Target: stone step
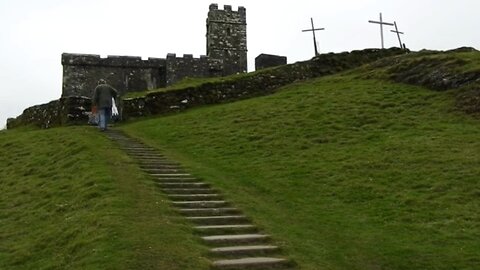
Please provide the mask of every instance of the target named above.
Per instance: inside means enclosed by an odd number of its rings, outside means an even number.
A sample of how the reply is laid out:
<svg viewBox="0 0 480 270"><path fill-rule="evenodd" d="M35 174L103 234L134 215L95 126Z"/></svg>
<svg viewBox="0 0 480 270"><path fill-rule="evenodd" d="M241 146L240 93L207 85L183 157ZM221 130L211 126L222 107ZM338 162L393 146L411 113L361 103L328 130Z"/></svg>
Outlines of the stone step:
<svg viewBox="0 0 480 270"><path fill-rule="evenodd" d="M156 168L143 168L142 170L148 173L185 173L185 171L183 169L179 168L162 168L158 167Z"/></svg>
<svg viewBox="0 0 480 270"><path fill-rule="evenodd" d="M131 141L136 141L132 139L123 134L124 133L118 132L111 132L112 130L110 129L106 131L107 135L107 136L112 137L118 138Z"/></svg>
<svg viewBox="0 0 480 270"><path fill-rule="evenodd" d="M162 155L158 154L147 154L133 153L135 154L130 153L129 155L134 158L139 159L153 159L153 158L157 159L161 159L166 160L166 157Z"/></svg>
<svg viewBox="0 0 480 270"><path fill-rule="evenodd" d="M165 162L170 161L167 158L159 156L138 156L130 155L133 157L137 159L137 160L146 161L152 161Z"/></svg>
<svg viewBox="0 0 480 270"><path fill-rule="evenodd" d="M119 142L121 148L127 150L127 149L138 148L146 148L147 146L137 143L123 140Z"/></svg>
<svg viewBox="0 0 480 270"><path fill-rule="evenodd" d="M262 256L280 251L279 246L267 245L248 245L244 246L234 246L214 248L210 249L211 253L216 256L228 257L233 256L243 256L250 255Z"/></svg>
<svg viewBox="0 0 480 270"><path fill-rule="evenodd" d="M210 188L164 188L160 189L165 193L170 194L178 194L176 195L185 194L209 194L216 193L216 191Z"/></svg>
<svg viewBox="0 0 480 270"><path fill-rule="evenodd" d="M157 150L152 148L142 148L139 147L135 148L123 148L124 150L125 151L130 154L140 154L144 153L151 154L159 154Z"/></svg>
<svg viewBox="0 0 480 270"><path fill-rule="evenodd" d="M131 156L136 156L134 157L141 156L152 156L156 157L167 158L163 155L158 153L158 152L151 150L153 151L137 151L127 150L126 152Z"/></svg>
<svg viewBox="0 0 480 270"><path fill-rule="evenodd" d="M150 163L148 164L141 164L138 166L142 169L155 169L159 168L162 169L166 168L167 169L179 169L183 168L179 165L177 164L162 164L154 163Z"/></svg>
<svg viewBox="0 0 480 270"><path fill-rule="evenodd" d="M242 215L224 215L220 216L208 216L190 217L186 217L186 219L196 224L201 225L218 225L239 224L246 223L250 222L248 218L246 216Z"/></svg>
<svg viewBox="0 0 480 270"><path fill-rule="evenodd" d="M160 182L156 184L163 188L206 188L210 187L210 185L206 183L200 182L180 182L176 181L178 182ZM194 180L196 179L191 179Z"/></svg>
<svg viewBox="0 0 480 270"><path fill-rule="evenodd" d="M212 245L223 246L243 245L246 244L258 244L266 242L270 239L270 235L260 234L235 234L231 235L221 235L205 236L201 237L205 242Z"/></svg>
<svg viewBox="0 0 480 270"><path fill-rule="evenodd" d="M221 208L189 208L179 209L178 211L182 214L186 216L194 217L195 216L199 217L202 216L216 216L232 214L239 214L240 212L241 211L237 208L231 207L225 207Z"/></svg>
<svg viewBox="0 0 480 270"><path fill-rule="evenodd" d="M131 141L126 137L121 135L113 134L108 134L107 136L111 139L113 139L119 141Z"/></svg>
<svg viewBox="0 0 480 270"><path fill-rule="evenodd" d="M161 166L172 167L182 167L177 163L169 161L148 160L137 160L140 167L141 168L146 168L153 167L153 168Z"/></svg>
<svg viewBox="0 0 480 270"><path fill-rule="evenodd" d="M187 173L149 173L149 175L156 177L158 178L156 179L173 178L180 178L191 177L191 174Z"/></svg>
<svg viewBox="0 0 480 270"><path fill-rule="evenodd" d="M132 144L128 145L124 145L123 149L129 151L158 151L157 149L149 146L137 144L136 145Z"/></svg>
<svg viewBox="0 0 480 270"><path fill-rule="evenodd" d="M231 234L241 234L254 233L258 231L257 227L251 224L230 224L228 225L209 225L195 226L194 228L196 232L202 235L210 235Z"/></svg>
<svg viewBox="0 0 480 270"><path fill-rule="evenodd" d="M156 151L127 151L130 155L137 156L149 156L162 157L166 157L162 154L161 154Z"/></svg>
<svg viewBox="0 0 480 270"><path fill-rule="evenodd" d="M147 146L147 145L137 140L131 138L124 135L118 135L120 136L115 136L120 140L125 143L124 146L133 146L131 145Z"/></svg>
<svg viewBox="0 0 480 270"><path fill-rule="evenodd" d="M247 217L241 214L240 210L230 206L229 202L222 200L222 195L217 194L215 190L211 189L209 184L200 182L200 180L185 171L181 164L172 161L152 147L148 146L126 136L122 132L109 130L105 133L110 139L116 141L121 147L135 162L142 170L152 176L154 182L170 199L173 206L188 220L195 224L194 229L197 234L207 244L212 247L210 251L213 258L223 258L212 263L212 269L280 269L287 265L289 261L283 258L267 257L280 250L277 246L265 244L270 239L269 235L259 234L256 226L252 225Z"/></svg>
<svg viewBox="0 0 480 270"><path fill-rule="evenodd" d="M213 262L212 267L214 269L272 269L276 269L283 268L291 266L291 262L285 258L263 257L247 257L247 258L224 260L218 260Z"/></svg>
<svg viewBox="0 0 480 270"><path fill-rule="evenodd" d="M180 208L212 208L225 207L229 205L229 202L222 200L209 200L207 201L203 200L199 200L197 201L173 201L172 204L173 205Z"/></svg>
<svg viewBox="0 0 480 270"><path fill-rule="evenodd" d="M110 140L114 141L119 144L120 148L122 148L123 150L125 143L126 145L126 141L122 138L118 138L111 136L107 136Z"/></svg>
<svg viewBox="0 0 480 270"><path fill-rule="evenodd" d="M176 201L212 201L219 200L223 198L223 196L218 194L187 194L177 195L169 194L167 195L171 200Z"/></svg>
<svg viewBox="0 0 480 270"><path fill-rule="evenodd" d="M159 185L163 184L164 183L173 183L171 182L179 183L179 184L183 183L187 184L199 182L197 178L189 177L178 177L174 178L168 177L158 177L154 179L154 182Z"/></svg>
<svg viewBox="0 0 480 270"><path fill-rule="evenodd" d="M162 169L160 168L157 168L153 169L141 169L145 172L149 174L159 174L172 173L176 174L183 173L187 173L182 169L176 169L166 168Z"/></svg>
<svg viewBox="0 0 480 270"><path fill-rule="evenodd" d="M123 148L124 150L131 151L138 151L142 150L153 151L159 151L156 149L151 147L145 146L127 146Z"/></svg>
<svg viewBox="0 0 480 270"><path fill-rule="evenodd" d="M141 154L152 155L156 155L165 156L157 150L158 149L143 147L138 146L134 147L130 146L128 147L124 147L123 149L127 152L131 154Z"/></svg>
<svg viewBox="0 0 480 270"><path fill-rule="evenodd" d="M157 153L158 155L159 151L159 150L155 148L144 145L136 144L124 144L122 148L123 149L128 152L130 153L133 152L140 152Z"/></svg>
<svg viewBox="0 0 480 270"><path fill-rule="evenodd" d="M146 158L132 157L131 155L132 159L136 160L138 164L149 164L166 165L170 165L168 164L174 165L176 164L167 159L163 158Z"/></svg>

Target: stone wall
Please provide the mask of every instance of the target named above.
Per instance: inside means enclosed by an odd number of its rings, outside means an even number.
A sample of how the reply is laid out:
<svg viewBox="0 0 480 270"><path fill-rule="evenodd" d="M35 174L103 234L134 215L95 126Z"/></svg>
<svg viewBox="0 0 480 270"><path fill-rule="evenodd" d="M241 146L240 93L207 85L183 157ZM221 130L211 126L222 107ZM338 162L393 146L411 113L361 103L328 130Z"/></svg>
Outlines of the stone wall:
<svg viewBox="0 0 480 270"><path fill-rule="evenodd" d="M86 97L65 97L55 100L45 104L35 106L25 109L20 117L7 119L7 129L11 129L17 127L30 125L42 128L46 128L69 125L81 124L87 124L89 115L91 110L91 99Z"/></svg>
<svg viewBox="0 0 480 270"><path fill-rule="evenodd" d="M287 57L283 56L274 55L266 54L261 54L255 58L255 70L259 70L262 69L276 66L285 65L287 64Z"/></svg>
<svg viewBox="0 0 480 270"><path fill-rule="evenodd" d="M62 97L73 96L84 96L91 97L99 79L103 78L114 87L122 94L128 92L141 91L163 87L165 86L166 76L166 59L152 58L143 61L141 57L121 56L109 56L106 58L102 58L98 55L77 54L62 53L63 76Z"/></svg>
<svg viewBox="0 0 480 270"><path fill-rule="evenodd" d="M222 75L223 65L223 61L209 58L206 56L200 56L200 58L195 58L190 54L184 54L183 57L177 57L176 54L168 54L166 61L166 84L169 85L179 81L187 77L214 77Z"/></svg>
<svg viewBox="0 0 480 270"><path fill-rule="evenodd" d="M272 68L223 81L167 92L154 92L140 98L124 99L121 103L121 112L123 119L177 112L193 107L230 102L274 93L279 88L294 82L332 74L360 66L386 57L406 53L402 50L393 48L388 50L373 49L335 54L325 54L308 61ZM91 100L85 97L66 97L59 100L26 109L23 114L15 119L10 119L7 124L8 129L24 125L32 125L44 128L56 126L75 124L86 124L88 120L88 114L90 110Z"/></svg>

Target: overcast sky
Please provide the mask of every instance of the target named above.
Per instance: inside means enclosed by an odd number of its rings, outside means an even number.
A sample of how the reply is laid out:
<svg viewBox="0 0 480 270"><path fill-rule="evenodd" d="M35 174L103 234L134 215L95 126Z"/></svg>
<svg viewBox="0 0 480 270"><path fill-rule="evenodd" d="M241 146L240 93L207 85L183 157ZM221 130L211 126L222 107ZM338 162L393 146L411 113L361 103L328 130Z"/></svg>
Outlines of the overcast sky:
<svg viewBox="0 0 480 270"><path fill-rule="evenodd" d="M289 63L306 60L314 55L311 33L302 33L300 30L310 28L310 17L314 19L315 26L327 28L317 34L320 52L338 52L381 47L379 25L370 24L367 20L378 20L381 11L385 22L396 21L400 31L406 32L402 40L411 50L431 49L444 50L465 46L480 48L480 0L420 0L412 1L390 0L298 0L294 1L254 0L230 0L226 2L217 2L209 0L178 0L174 1L142 0L0 0L0 128L5 126L6 118L19 116L26 107L49 102L61 96L62 75L61 56L62 52L106 55L125 55L164 58L168 53L201 55L206 53L205 23L210 3L217 3L222 10L227 3L235 10L240 6L245 6L247 13L247 31L249 71L254 71L254 58L261 53L277 54L287 56ZM384 33L386 47L398 46L398 39L389 26Z"/></svg>

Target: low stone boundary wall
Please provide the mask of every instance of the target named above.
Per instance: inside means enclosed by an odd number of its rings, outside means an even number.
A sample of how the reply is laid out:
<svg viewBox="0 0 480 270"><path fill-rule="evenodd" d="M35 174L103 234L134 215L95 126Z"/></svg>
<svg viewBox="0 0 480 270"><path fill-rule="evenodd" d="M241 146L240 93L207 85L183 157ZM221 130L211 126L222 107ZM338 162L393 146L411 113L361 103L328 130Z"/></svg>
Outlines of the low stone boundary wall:
<svg viewBox="0 0 480 270"><path fill-rule="evenodd" d="M91 99L86 97L66 97L55 100L45 104L35 106L25 109L20 117L7 119L7 129L10 129L21 126L26 126L30 125L42 128L48 128L58 126L81 124L87 124L91 108Z"/></svg>
<svg viewBox="0 0 480 270"><path fill-rule="evenodd" d="M360 51L347 52L338 54L327 54L321 55L311 60L264 70L237 78L233 78L228 80L214 83L208 83L193 87L165 92L156 92L148 94L144 97L128 99L123 99L123 118L137 117L144 116L171 113L198 106L223 103L271 94L281 87L295 82L336 73L357 67L377 60L386 57L401 54L406 52L399 49L391 48L393 49L383 50L372 49Z"/></svg>

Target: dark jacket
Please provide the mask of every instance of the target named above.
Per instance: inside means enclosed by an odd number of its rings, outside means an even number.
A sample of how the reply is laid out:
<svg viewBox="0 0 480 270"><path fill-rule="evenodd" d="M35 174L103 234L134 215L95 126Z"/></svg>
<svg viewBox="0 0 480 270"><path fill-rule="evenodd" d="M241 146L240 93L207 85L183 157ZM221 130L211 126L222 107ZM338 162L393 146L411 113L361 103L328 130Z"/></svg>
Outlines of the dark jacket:
<svg viewBox="0 0 480 270"><path fill-rule="evenodd" d="M95 89L94 94L92 98L92 105L97 107L98 108L111 108L112 106L112 97L116 100L118 93L116 89L115 89L111 86L107 84L99 84Z"/></svg>

